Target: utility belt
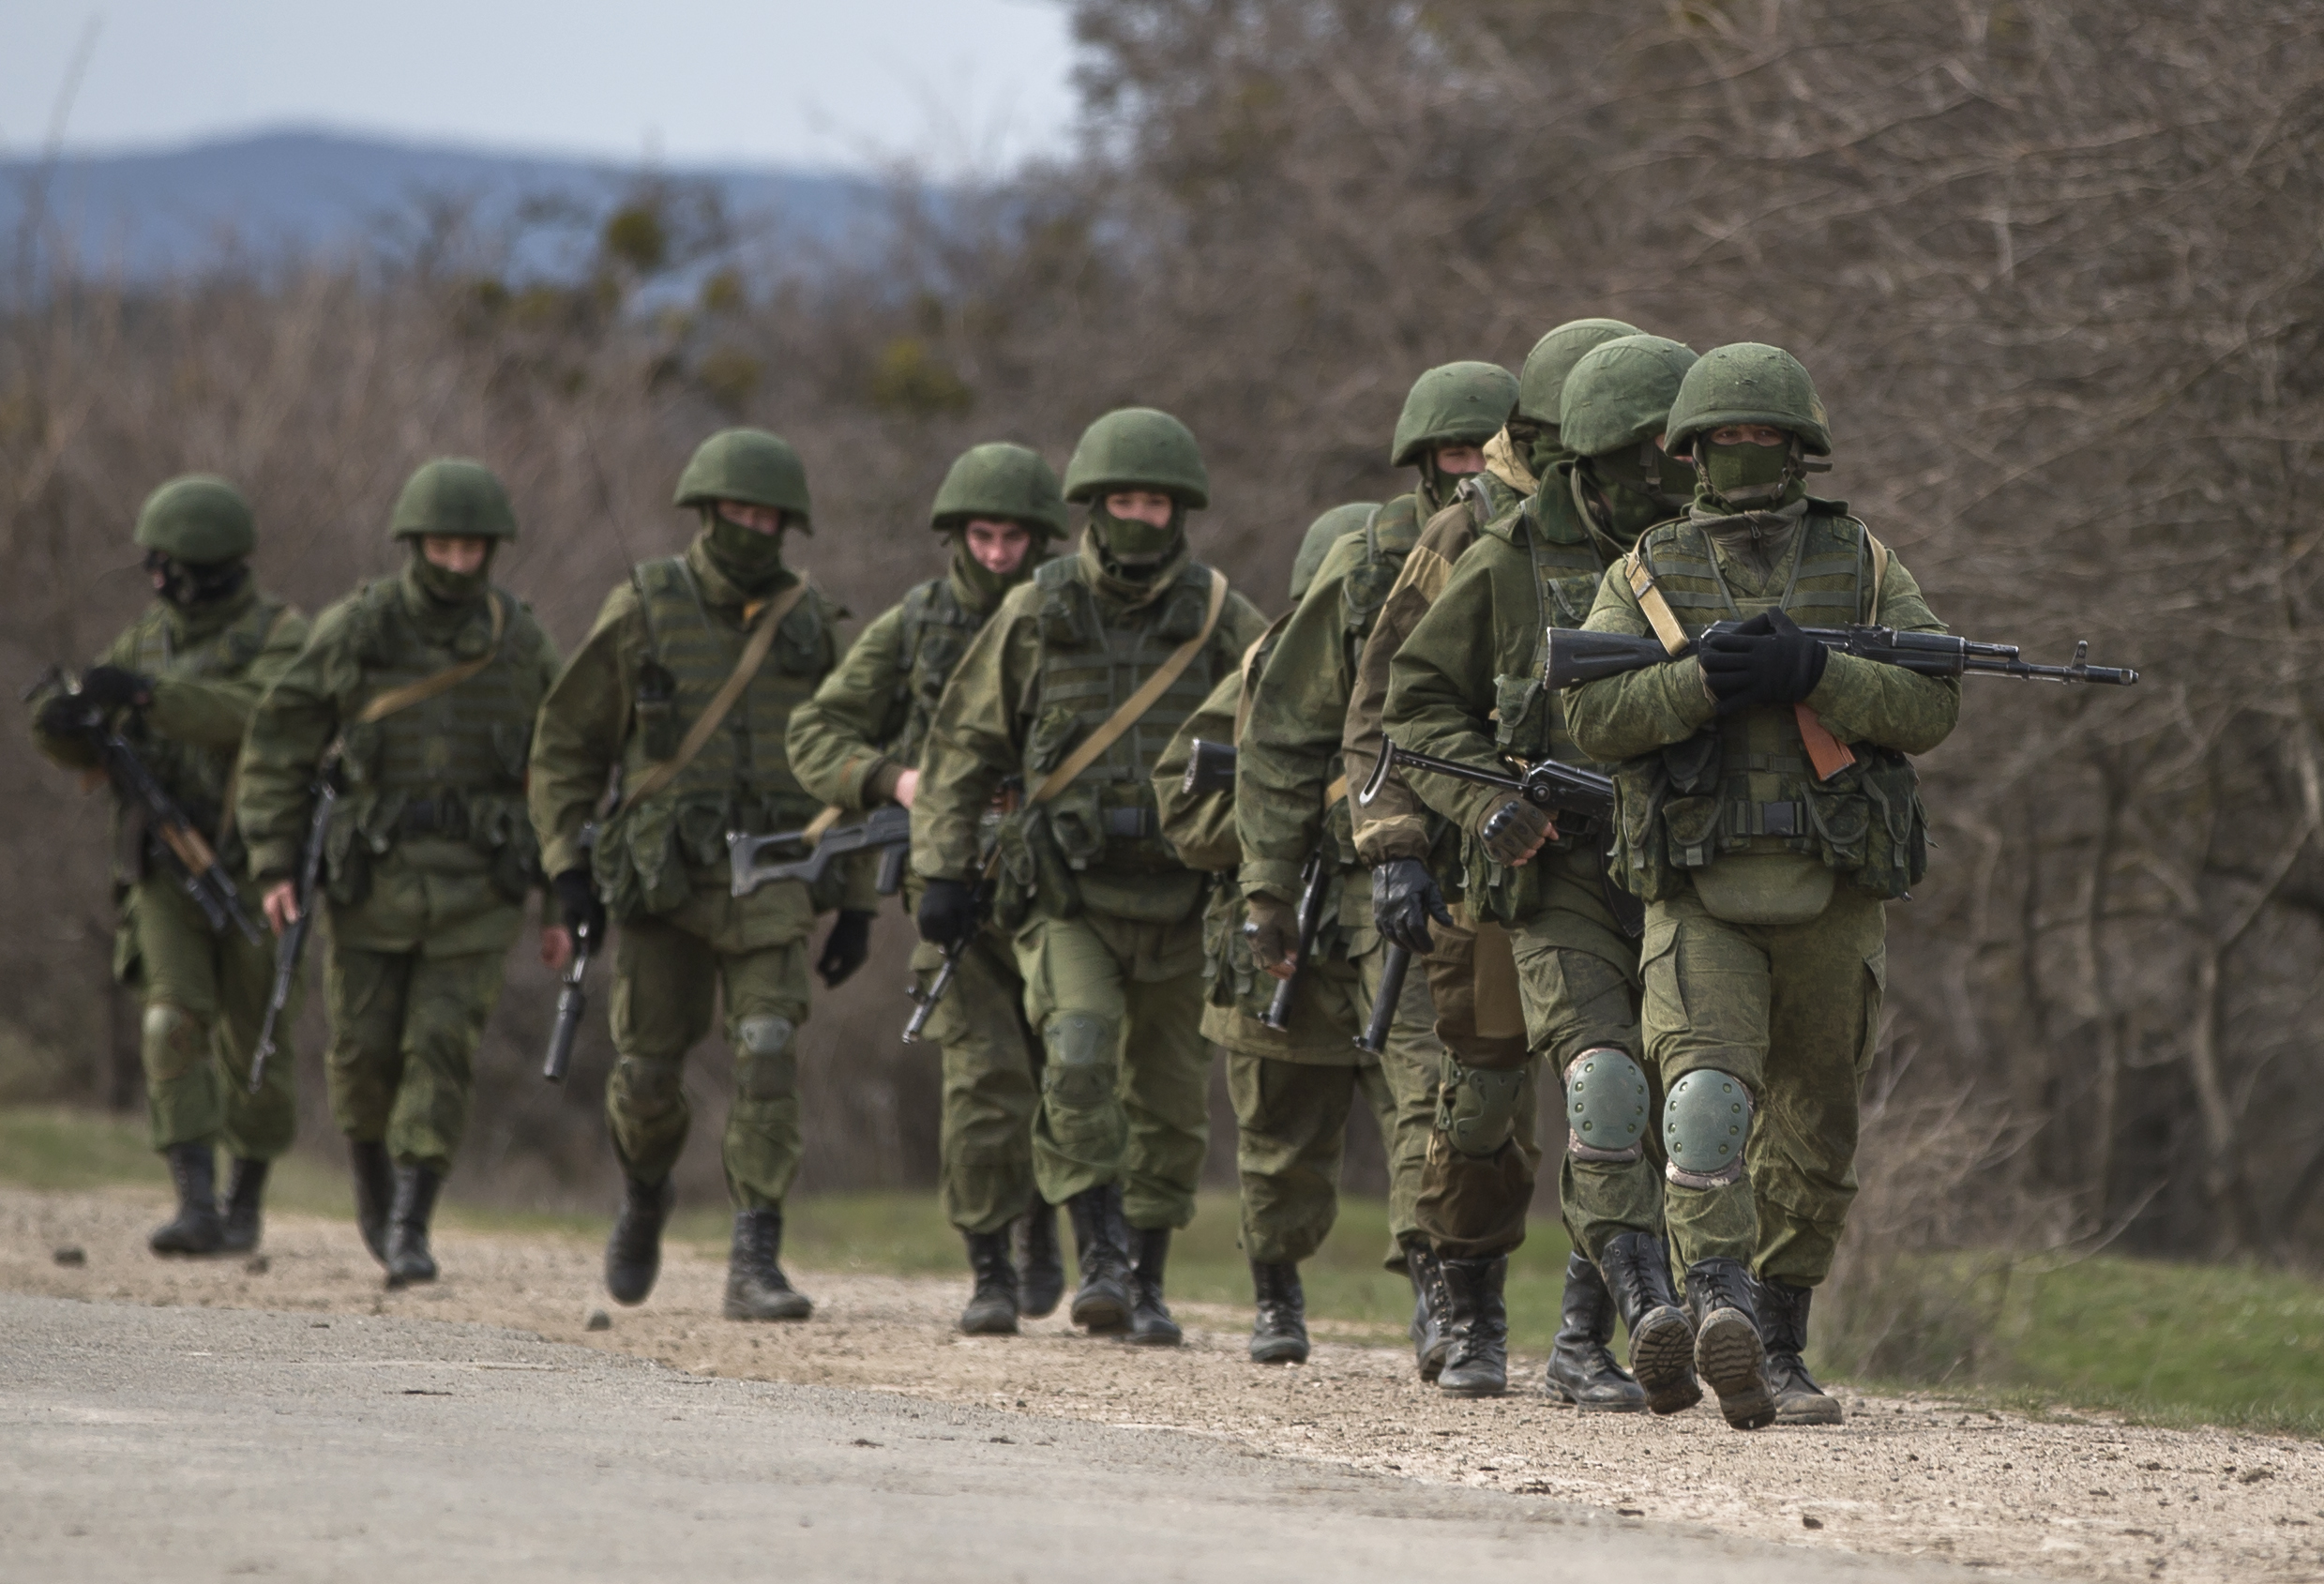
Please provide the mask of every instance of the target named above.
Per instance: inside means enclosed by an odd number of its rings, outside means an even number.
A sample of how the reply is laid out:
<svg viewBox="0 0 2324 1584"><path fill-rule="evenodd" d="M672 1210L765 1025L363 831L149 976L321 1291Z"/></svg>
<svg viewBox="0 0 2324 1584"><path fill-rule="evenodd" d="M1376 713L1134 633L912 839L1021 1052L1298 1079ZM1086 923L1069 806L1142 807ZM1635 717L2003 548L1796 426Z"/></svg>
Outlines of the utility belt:
<svg viewBox="0 0 2324 1584"><path fill-rule="evenodd" d="M324 840L326 896L340 907L359 907L371 894L371 867L405 840L466 844L481 855L495 889L510 903L522 903L528 892L543 883L537 843L521 792L440 790L422 795L386 792L343 800Z"/></svg>

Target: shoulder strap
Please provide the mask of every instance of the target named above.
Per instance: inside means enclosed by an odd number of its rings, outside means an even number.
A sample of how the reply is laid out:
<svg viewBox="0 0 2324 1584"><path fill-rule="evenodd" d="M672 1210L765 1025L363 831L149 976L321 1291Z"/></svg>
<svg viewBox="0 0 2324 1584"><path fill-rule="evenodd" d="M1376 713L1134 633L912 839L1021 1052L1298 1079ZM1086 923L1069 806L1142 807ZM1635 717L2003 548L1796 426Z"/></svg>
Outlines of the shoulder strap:
<svg viewBox="0 0 2324 1584"><path fill-rule="evenodd" d="M1689 641L1656 582L1646 556L1645 545L1641 544L1625 557L1623 564L1625 575L1654 633L1670 655L1682 655L1689 646Z"/></svg>
<svg viewBox="0 0 2324 1584"><path fill-rule="evenodd" d="M1207 611L1200 630L1168 656L1154 673L1030 793L1028 804L1041 804L1055 796L1102 756L1119 737L1146 714L1206 646L1221 615L1228 592L1226 574L1213 567Z"/></svg>
<svg viewBox="0 0 2324 1584"><path fill-rule="evenodd" d="M437 697L484 671L496 658L507 622L506 596L493 590L490 635L486 652L473 660L465 661L372 698L355 717L357 723L371 724L411 706Z"/></svg>
<svg viewBox="0 0 2324 1584"><path fill-rule="evenodd" d="M1891 562L1891 551L1866 528L1863 528L1864 538L1871 555L1872 578L1869 605L1864 619L1870 622L1878 622L1883 593L1885 577Z"/></svg>
<svg viewBox="0 0 2324 1584"><path fill-rule="evenodd" d="M769 601L762 610L732 673L726 680L689 730L672 759L652 766L624 796L622 807L625 810L663 790L692 762L708 741L752 680L770 651L777 628L806 595L808 586L803 574L798 581Z"/></svg>

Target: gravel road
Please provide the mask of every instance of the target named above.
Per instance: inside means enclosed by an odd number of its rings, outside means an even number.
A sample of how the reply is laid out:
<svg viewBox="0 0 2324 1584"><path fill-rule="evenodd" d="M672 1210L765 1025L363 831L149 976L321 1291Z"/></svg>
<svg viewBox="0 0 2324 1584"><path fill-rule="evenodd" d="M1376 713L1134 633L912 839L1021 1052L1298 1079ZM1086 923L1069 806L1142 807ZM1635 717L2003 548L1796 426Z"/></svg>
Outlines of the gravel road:
<svg viewBox="0 0 2324 1584"><path fill-rule="evenodd" d="M262 1269L243 1260L159 1261L141 1243L162 1206L151 1194L0 1192L0 1292L88 1300L89 1308L0 1307L0 1541L38 1577L223 1576L237 1541L287 1576L325 1574L332 1545L394 1557L448 1523L499 1577L623 1571L640 1554L717 1564L777 1531L811 1576L1033 1577L1084 1546L1117 1576L1296 1579L1408 1558L1438 1576L1461 1555L1560 1570L1587 1557L1713 1561L1713 1577L1994 1576L2249 1580L2324 1577L2324 1446L2280 1437L2133 1427L2092 1417L2026 1418L1929 1396L1845 1396L1851 1419L1839 1429L1731 1433L1708 1408L1673 1418L1575 1415L1532 1395L1456 1403L1417 1384L1402 1351L1324 1339L1306 1367L1260 1369L1243 1359L1240 1312L1189 1305L1189 1347L1161 1353L1083 1338L1054 1320L1014 1338L961 1338L948 1330L966 1284L843 1272L793 1272L820 1306L805 1325L742 1326L718 1319L719 1260L674 1247L654 1300L594 1333L598 1248L572 1236L442 1233L443 1283L389 1295L349 1226L303 1216L274 1219ZM129 1567L86 1563L98 1546L158 1544L162 1492L188 1495L220 1549ZM379 1443L441 1453L393 1476L409 1503L371 1513L346 1484L380 1465ZM412 1379L349 1396L361 1366L269 1370L265 1359L404 1358ZM320 1483L292 1532L255 1520L269 1488ZM660 1428L686 1402L717 1406L717 1430ZM275 1312L140 1315L118 1305ZM478 1361L553 1364L543 1371L451 1368Z"/></svg>

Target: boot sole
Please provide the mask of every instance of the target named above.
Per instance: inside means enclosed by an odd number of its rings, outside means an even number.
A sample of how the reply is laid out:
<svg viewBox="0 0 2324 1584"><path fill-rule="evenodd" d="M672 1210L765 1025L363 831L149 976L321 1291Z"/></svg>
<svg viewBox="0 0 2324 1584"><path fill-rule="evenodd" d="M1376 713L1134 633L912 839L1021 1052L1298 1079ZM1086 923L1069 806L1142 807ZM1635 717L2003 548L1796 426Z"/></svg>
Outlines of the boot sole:
<svg viewBox="0 0 2324 1584"><path fill-rule="evenodd" d="M1632 1338L1629 1366L1646 1394L1648 1408L1657 1414L1668 1414L1690 1409L1701 1400L1703 1391L1696 1376L1696 1341L1692 1328L1679 1309L1665 1307L1642 1320L1639 1334Z"/></svg>
<svg viewBox="0 0 2324 1584"><path fill-rule="evenodd" d="M1290 1337L1270 1337L1264 1340L1253 1339L1247 1351L1251 1362L1261 1365L1305 1364L1309 1358L1310 1349L1308 1342Z"/></svg>
<svg viewBox="0 0 2324 1584"><path fill-rule="evenodd" d="M643 1272L641 1280L622 1281L617 1279L611 1258L607 1262L604 1284L609 1296L615 1302L626 1306L634 1306L644 1302L654 1290L658 1278L659 1252L658 1247L651 1263Z"/></svg>
<svg viewBox="0 0 2324 1584"><path fill-rule="evenodd" d="M1507 1394L1506 1379L1497 1381L1486 1380L1473 1381L1456 1380L1449 1382L1441 1375L1437 1382L1440 1392L1447 1397L1467 1398L1499 1397Z"/></svg>
<svg viewBox="0 0 2324 1584"><path fill-rule="evenodd" d="M1645 1396L1620 1396L1609 1398L1585 1398L1555 1379L1545 1380L1543 1388L1544 1395L1553 1402L1573 1408L1578 1413L1631 1413L1648 1411L1649 1403Z"/></svg>
<svg viewBox="0 0 2324 1584"><path fill-rule="evenodd" d="M1126 1345L1154 1348L1181 1346L1183 1342L1183 1332L1173 1323L1166 1330L1156 1328L1143 1331L1132 1330L1122 1338Z"/></svg>
<svg viewBox="0 0 2324 1584"><path fill-rule="evenodd" d="M958 1328L963 1335L1019 1335L1019 1320L1014 1310L1004 1314L998 1311L988 1314L980 1315L965 1310L958 1323Z"/></svg>
<svg viewBox="0 0 2324 1584"><path fill-rule="evenodd" d="M1785 1426L1834 1426L1845 1424L1846 1415L1838 1401L1824 1394L1800 1394L1777 1401L1774 1423Z"/></svg>
<svg viewBox="0 0 2324 1584"><path fill-rule="evenodd" d="M1070 1323L1096 1332L1123 1331L1129 1325L1130 1305L1125 1296L1120 1297L1103 1292L1087 1293L1077 1293L1069 1313Z"/></svg>
<svg viewBox="0 0 2324 1584"><path fill-rule="evenodd" d="M730 1302L721 1310L725 1319L740 1321L794 1321L807 1320L812 1314L812 1302L802 1297L796 1305L785 1305L756 1307Z"/></svg>
<svg viewBox="0 0 2324 1584"><path fill-rule="evenodd" d="M1756 1329L1745 1315L1736 1309L1719 1309L1706 1319L1696 1338L1695 1362L1699 1379L1717 1395L1722 1414L1732 1427L1747 1430L1764 1427L1775 1421L1775 1403L1764 1377L1764 1348Z"/></svg>

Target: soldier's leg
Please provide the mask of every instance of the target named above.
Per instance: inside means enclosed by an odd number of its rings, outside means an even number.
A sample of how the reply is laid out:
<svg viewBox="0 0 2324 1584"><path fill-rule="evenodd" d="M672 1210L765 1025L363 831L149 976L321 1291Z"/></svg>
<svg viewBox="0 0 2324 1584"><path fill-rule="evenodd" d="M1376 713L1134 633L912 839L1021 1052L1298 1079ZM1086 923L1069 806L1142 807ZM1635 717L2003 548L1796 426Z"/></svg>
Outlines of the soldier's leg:
<svg viewBox="0 0 2324 1584"><path fill-rule="evenodd" d="M1227 1056L1228 1087L1238 1124L1237 1163L1241 1200L1241 1239L1245 1253L1254 1264L1296 1265L1314 1256L1334 1225L1347 1118L1358 1075L1370 1069L1282 1061L1231 1051Z"/></svg>
<svg viewBox="0 0 2324 1584"><path fill-rule="evenodd" d="M620 1304L640 1304L649 1295L658 1275L661 1235L675 1200L669 1178L687 1135L690 1113L683 1084L684 1059L710 1030L717 978L717 955L699 938L670 924L641 917L622 924L617 932L610 1021L617 1060L604 1094L607 1124L624 1175L624 1200L609 1237L604 1265L607 1292Z"/></svg>
<svg viewBox="0 0 2324 1584"><path fill-rule="evenodd" d="M336 1126L347 1139L353 1170L358 1229L373 1256L385 1261L393 1183L386 1139L403 1063L402 1036L408 979L415 958L411 954L369 952L341 945L326 931L324 958L324 995L331 1034L325 1056L326 1089Z"/></svg>
<svg viewBox="0 0 2324 1584"><path fill-rule="evenodd" d="M792 1287L779 1263L783 1229L782 1205L798 1169L803 1145L797 1079L797 1032L809 1011L809 944L803 940L719 958L724 988L727 1035L734 1054L734 1092L721 1150L728 1187L735 1210L724 1311L728 1319L752 1320L802 1320L812 1311L809 1300Z"/></svg>
<svg viewBox="0 0 2324 1584"><path fill-rule="evenodd" d="M236 1252L255 1247L260 1240L264 1188L272 1161L288 1150L294 1135L296 1059L288 1034L303 999L303 973L295 977L281 1019L277 1050L269 1060L257 1094L250 1094L249 1077L275 973L272 944L252 944L234 931L217 938L220 1011L213 1036L223 1104L221 1138L231 1158L231 1179L222 1201L225 1248Z"/></svg>
<svg viewBox="0 0 2324 1584"><path fill-rule="evenodd" d="M1039 1096L1034 1083L1039 1053L1023 1014L1024 985L1005 943L983 930L962 954L947 996L930 1018L928 1033L942 1048L943 1099L940 1130L940 1200L949 1222L968 1235L1001 1234L1034 1203L1032 1125ZM925 943L914 951L914 972L925 988L942 958Z"/></svg>
<svg viewBox="0 0 2324 1584"><path fill-rule="evenodd" d="M1439 928L1440 945L1454 947L1446 960L1468 963L1468 981L1430 958L1430 987L1438 1012L1437 1031L1445 1048L1437 1107L1415 1209L1416 1221L1441 1259L1490 1261L1503 1260L1522 1242L1541 1152L1535 1129L1538 1064L1528 1048L1517 973L1507 933L1487 923L1460 940Z"/></svg>
<svg viewBox="0 0 2324 1584"><path fill-rule="evenodd" d="M148 1236L151 1249L161 1254L207 1254L221 1248L224 1234L216 1201L214 1148L222 1120L221 1084L213 1048L219 1004L217 945L202 914L175 885L156 878L137 886L127 902L136 943L143 1002L141 1047L153 1145L166 1159L178 1199L175 1214Z"/></svg>
<svg viewBox="0 0 2324 1584"><path fill-rule="evenodd" d="M1388 1206L1391 1247L1382 1263L1390 1270L1406 1270L1408 1249L1419 1235L1415 1210L1436 1110L1444 1052L1434 1033L1437 1017L1428 973L1424 963L1408 972L1379 1068L1393 1111L1380 1123L1389 1178ZM1368 1008L1378 997L1387 949L1384 943L1357 959L1364 1004Z"/></svg>
<svg viewBox="0 0 2324 1584"><path fill-rule="evenodd" d="M402 1069L385 1140L396 1176L387 1239L387 1283L392 1288L436 1279L437 1268L429 1242L435 1201L465 1131L472 1103L474 1057L501 992L506 952L495 950L440 957L417 956L411 967L405 1000Z"/></svg>
<svg viewBox="0 0 2324 1584"><path fill-rule="evenodd" d="M1198 964L1167 980L1131 982L1125 987L1126 1022L1121 1091L1126 1135L1123 1156L1123 1205L1129 1237L1134 1279L1130 1341L1145 1345L1176 1345L1183 1335L1168 1311L1163 1290L1171 1232L1192 1221L1201 1165L1207 1153L1210 1047L1200 1033L1203 985Z"/></svg>
<svg viewBox="0 0 2324 1584"><path fill-rule="evenodd" d="M1035 1178L1042 1199L1068 1209L1079 1248L1079 1280L1068 1312L1073 1320L1098 1333L1126 1328L1132 1310L1127 1228L1123 1221L1123 1162L1128 1126L1121 1096L1123 1041L1127 1014L1126 968L1088 922L1077 920L1041 920L1019 932L1013 945L1025 988L1024 1013L1044 1045L1039 1102L1032 1135Z"/></svg>

